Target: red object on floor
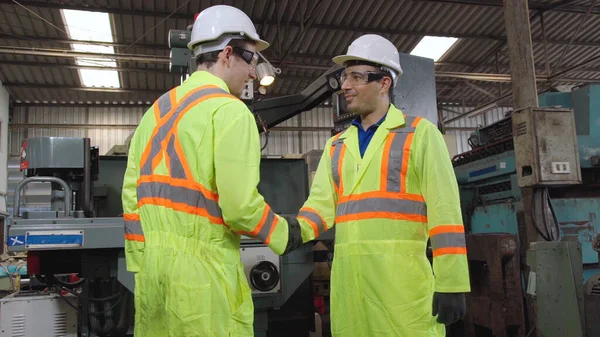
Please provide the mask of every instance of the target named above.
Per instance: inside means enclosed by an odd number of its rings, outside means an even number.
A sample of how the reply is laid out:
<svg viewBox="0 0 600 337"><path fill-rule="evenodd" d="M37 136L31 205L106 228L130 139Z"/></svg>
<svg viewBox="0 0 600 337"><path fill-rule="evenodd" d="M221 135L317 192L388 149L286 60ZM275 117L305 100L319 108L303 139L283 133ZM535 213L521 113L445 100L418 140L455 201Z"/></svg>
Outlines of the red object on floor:
<svg viewBox="0 0 600 337"><path fill-rule="evenodd" d="M78 274L74 273L70 275L70 277L69 282L73 283L78 281L81 279L76 275Z"/></svg>
<svg viewBox="0 0 600 337"><path fill-rule="evenodd" d="M322 296L314 296L314 304L316 312L322 315L325 313L325 304L324 297Z"/></svg>

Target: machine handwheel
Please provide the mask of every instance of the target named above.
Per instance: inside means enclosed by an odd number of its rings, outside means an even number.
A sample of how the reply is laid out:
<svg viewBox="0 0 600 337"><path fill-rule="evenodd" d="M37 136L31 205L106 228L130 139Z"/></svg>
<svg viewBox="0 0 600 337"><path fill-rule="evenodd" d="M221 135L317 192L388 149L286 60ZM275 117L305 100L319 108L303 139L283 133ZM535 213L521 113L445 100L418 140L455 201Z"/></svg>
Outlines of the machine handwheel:
<svg viewBox="0 0 600 337"><path fill-rule="evenodd" d="M260 291L266 292L272 290L278 284L280 276L275 265L272 263L267 261L263 261L253 267L250 272L250 279L253 287Z"/></svg>

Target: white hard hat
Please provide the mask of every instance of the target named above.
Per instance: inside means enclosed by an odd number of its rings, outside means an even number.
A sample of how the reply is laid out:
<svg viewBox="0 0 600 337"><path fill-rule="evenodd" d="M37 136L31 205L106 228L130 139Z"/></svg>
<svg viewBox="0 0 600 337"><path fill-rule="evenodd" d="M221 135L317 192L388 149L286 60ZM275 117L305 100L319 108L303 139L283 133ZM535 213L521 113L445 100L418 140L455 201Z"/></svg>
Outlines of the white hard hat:
<svg viewBox="0 0 600 337"><path fill-rule="evenodd" d="M388 40L379 35L372 34L368 34L360 37L353 41L349 47L346 55L340 55L333 58L335 63L343 66L347 61L364 61L382 66L382 67L390 72L394 81L394 85L396 84L397 80L403 73L400 63L399 53L395 46Z"/></svg>
<svg viewBox="0 0 600 337"><path fill-rule="evenodd" d="M191 34L191 39L188 45L189 49L193 50L195 56L212 51L223 50L232 39L248 39L256 42L256 51L261 51L269 47L269 43L260 38L251 19L241 10L232 6L222 5L215 5L207 8L197 15L194 22Z"/></svg>

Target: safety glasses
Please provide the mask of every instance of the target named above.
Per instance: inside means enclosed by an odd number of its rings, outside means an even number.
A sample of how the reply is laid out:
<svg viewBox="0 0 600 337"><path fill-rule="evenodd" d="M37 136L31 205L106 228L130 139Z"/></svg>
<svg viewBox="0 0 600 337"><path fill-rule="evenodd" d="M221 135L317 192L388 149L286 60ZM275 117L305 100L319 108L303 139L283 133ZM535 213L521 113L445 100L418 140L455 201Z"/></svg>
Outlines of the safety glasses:
<svg viewBox="0 0 600 337"><path fill-rule="evenodd" d="M390 77L390 75L386 73L382 72L368 71L353 71L349 72L343 71L340 76L340 82L343 83L348 80L350 85L362 85L367 84L371 82L380 80L386 76Z"/></svg>
<svg viewBox="0 0 600 337"><path fill-rule="evenodd" d="M248 64L254 69L257 65L259 60L259 56L258 53L249 51L245 49L238 47L233 46L232 48L233 52L239 56Z"/></svg>

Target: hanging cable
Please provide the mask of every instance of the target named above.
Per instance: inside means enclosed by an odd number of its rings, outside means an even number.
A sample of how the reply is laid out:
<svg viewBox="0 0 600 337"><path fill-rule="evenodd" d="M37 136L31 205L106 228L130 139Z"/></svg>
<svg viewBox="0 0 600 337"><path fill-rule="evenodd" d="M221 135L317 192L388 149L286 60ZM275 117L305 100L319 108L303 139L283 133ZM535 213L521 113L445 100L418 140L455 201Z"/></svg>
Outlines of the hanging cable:
<svg viewBox="0 0 600 337"><path fill-rule="evenodd" d="M268 144L269 130L268 130L266 122L264 122L260 116L261 115L256 114L257 123L259 126L263 131L265 135L265 143L261 148L261 152L265 149Z"/></svg>
<svg viewBox="0 0 600 337"><path fill-rule="evenodd" d="M537 197L541 191L537 188L535 188L531 197L532 197L532 206L530 210L530 214L532 219L532 224L537 233L546 241L552 241L550 237L549 238L549 233L543 233L541 229L539 227L537 221L536 212L539 208L538 209ZM543 218L543 214L542 212L542 216Z"/></svg>
<svg viewBox="0 0 600 337"><path fill-rule="evenodd" d="M553 222L554 228L554 233L553 241L559 241L560 239L560 228L556 213L551 201L551 200L547 186L544 190L544 199L546 204L547 202L547 207L552 217L551 221Z"/></svg>

